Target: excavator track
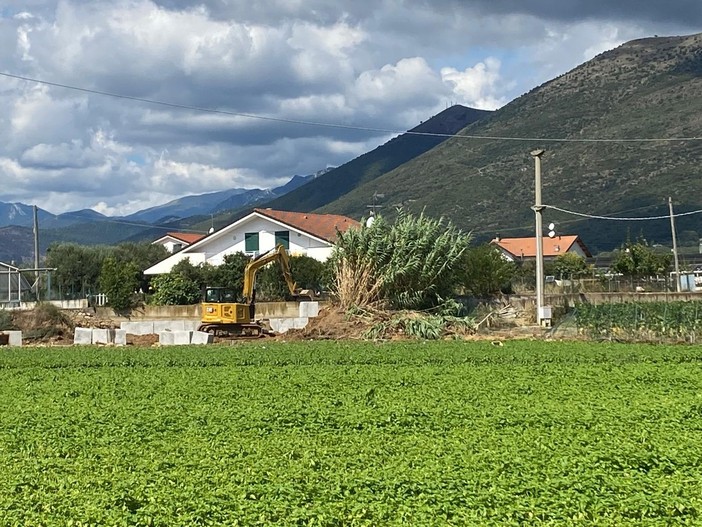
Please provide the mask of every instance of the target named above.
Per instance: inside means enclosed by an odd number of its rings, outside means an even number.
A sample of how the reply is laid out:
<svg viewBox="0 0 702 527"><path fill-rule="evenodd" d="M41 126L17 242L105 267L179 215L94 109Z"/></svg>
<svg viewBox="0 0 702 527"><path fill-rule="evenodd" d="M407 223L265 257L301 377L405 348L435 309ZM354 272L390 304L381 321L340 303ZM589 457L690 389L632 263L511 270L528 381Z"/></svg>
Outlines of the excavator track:
<svg viewBox="0 0 702 527"><path fill-rule="evenodd" d="M238 324L206 323L198 326L198 331L206 332L211 334L215 337L233 339L257 339L267 336L267 330L263 326L254 323Z"/></svg>

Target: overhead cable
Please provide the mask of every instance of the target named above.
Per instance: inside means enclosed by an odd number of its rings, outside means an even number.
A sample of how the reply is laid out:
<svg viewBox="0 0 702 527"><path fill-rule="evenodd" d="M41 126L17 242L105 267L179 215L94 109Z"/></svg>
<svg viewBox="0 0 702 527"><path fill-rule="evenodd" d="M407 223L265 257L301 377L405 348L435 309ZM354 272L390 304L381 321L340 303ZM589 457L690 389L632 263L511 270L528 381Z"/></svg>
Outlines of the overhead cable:
<svg viewBox="0 0 702 527"><path fill-rule="evenodd" d="M584 218L615 221L644 221L666 219L670 219L671 215L669 214L657 216L643 217L620 217L596 215L572 211L554 206L550 205L543 205L543 207L549 209L572 215L579 216ZM674 214L672 217L679 217L692 215L702 213L702 209L692 211Z"/></svg>
<svg viewBox="0 0 702 527"><path fill-rule="evenodd" d="M129 100L178 109L246 118L272 122L361 131L388 134L405 134L409 135L479 140L528 142L590 143L647 143L670 142L695 142L702 141L702 137L693 136L689 137L631 138L570 138L515 136L487 135L454 134L411 131L361 126L283 118L249 113L245 113L176 103L109 92L28 77L0 71L0 76L50 86L104 96Z"/></svg>

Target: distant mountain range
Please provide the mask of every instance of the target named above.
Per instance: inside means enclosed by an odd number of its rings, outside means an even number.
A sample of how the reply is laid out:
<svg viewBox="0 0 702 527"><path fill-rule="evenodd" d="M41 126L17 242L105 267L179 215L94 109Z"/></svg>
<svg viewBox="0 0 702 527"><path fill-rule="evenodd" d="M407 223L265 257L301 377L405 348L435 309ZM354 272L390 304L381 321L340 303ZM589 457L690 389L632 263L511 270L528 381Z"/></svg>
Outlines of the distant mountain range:
<svg viewBox="0 0 702 527"><path fill-rule="evenodd" d="M55 215L38 207L37 217L42 229L58 229L72 225L110 220L121 220L148 224L165 223L192 216L216 214L229 209L250 205L275 198L293 190L330 169L326 169L307 176L295 176L285 185L272 189L231 189L223 191L183 197L164 204L139 211L123 217L109 217L90 209L86 209ZM12 226L33 227L33 206L20 203L8 203L0 202L0 227Z"/></svg>
<svg viewBox="0 0 702 527"><path fill-rule="evenodd" d="M37 207L37 216L40 229L40 249L43 253L52 242L72 242L82 244L110 244L159 237L164 231L164 227L177 230L182 220L216 215L233 208L252 207L264 201L276 198L331 170L327 168L307 176L295 175L287 184L271 189L233 189L199 195L187 196L122 217L109 217L90 209L68 212L56 215ZM21 203L0 203L0 262L21 262L33 257L33 206Z"/></svg>

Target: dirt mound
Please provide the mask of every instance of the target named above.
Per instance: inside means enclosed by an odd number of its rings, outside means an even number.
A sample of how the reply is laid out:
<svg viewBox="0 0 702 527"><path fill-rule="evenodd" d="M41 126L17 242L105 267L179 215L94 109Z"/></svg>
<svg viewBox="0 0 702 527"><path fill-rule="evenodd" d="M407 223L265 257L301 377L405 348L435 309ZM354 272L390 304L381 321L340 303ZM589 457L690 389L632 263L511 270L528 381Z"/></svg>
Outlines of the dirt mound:
<svg viewBox="0 0 702 527"><path fill-rule="evenodd" d="M321 309L318 316L309 319L309 322L305 328L288 330L287 332L276 337L277 339L286 340L331 340L360 339L364 338L363 336L376 321L371 317L366 317L354 315L350 315L339 310L332 306Z"/></svg>
<svg viewBox="0 0 702 527"><path fill-rule="evenodd" d="M29 311L16 311L11 313L11 327L22 331L23 341L30 343L60 343L68 340L72 341L75 325L69 316L57 307L50 304L41 304L36 308Z"/></svg>

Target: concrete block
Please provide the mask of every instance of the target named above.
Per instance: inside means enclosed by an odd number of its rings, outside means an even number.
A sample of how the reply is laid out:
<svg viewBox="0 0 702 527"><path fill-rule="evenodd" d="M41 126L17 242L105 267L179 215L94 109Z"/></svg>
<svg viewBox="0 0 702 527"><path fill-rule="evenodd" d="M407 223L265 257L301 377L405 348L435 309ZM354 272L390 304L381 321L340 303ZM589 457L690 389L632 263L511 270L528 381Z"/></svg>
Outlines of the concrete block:
<svg viewBox="0 0 702 527"><path fill-rule="evenodd" d="M162 345L174 345L174 337L173 332L169 331L161 331L163 332L159 332L159 343Z"/></svg>
<svg viewBox="0 0 702 527"><path fill-rule="evenodd" d="M299 309L299 317L317 317L319 314L319 303L315 301L306 301L304 302L300 302Z"/></svg>
<svg viewBox="0 0 702 527"><path fill-rule="evenodd" d="M183 329L187 331L189 330L192 331L197 331L198 327L200 326L201 322L200 320L183 320L184 327Z"/></svg>
<svg viewBox="0 0 702 527"><path fill-rule="evenodd" d="M7 330L5 331L0 331L0 334L8 335L8 346L22 346L22 332L15 330Z"/></svg>
<svg viewBox="0 0 702 527"><path fill-rule="evenodd" d="M164 331L159 333L159 341L161 345L190 345L193 331Z"/></svg>
<svg viewBox="0 0 702 527"><path fill-rule="evenodd" d="M307 325L309 321L309 317L293 317L289 318L274 318L268 319L272 330L277 333L284 333L291 329L303 329Z"/></svg>
<svg viewBox="0 0 702 527"><path fill-rule="evenodd" d="M127 331L123 329L116 329L114 332L114 344L118 346L123 346L127 344Z"/></svg>
<svg viewBox="0 0 702 527"><path fill-rule="evenodd" d="M94 328L92 330L92 344L114 344L114 330L110 329Z"/></svg>
<svg viewBox="0 0 702 527"><path fill-rule="evenodd" d="M84 328L76 327L74 333L74 345L92 345L92 328Z"/></svg>
<svg viewBox="0 0 702 527"><path fill-rule="evenodd" d="M193 331L191 339L191 344L209 344L213 343L214 336L210 333L198 331Z"/></svg>
<svg viewBox="0 0 702 527"><path fill-rule="evenodd" d="M185 331L185 326L183 320L157 320L153 322L153 332L159 334L164 331Z"/></svg>
<svg viewBox="0 0 702 527"><path fill-rule="evenodd" d="M139 335L147 335L155 333L154 329L154 325L152 321L148 321L136 322L131 321L127 322L123 322L120 324L120 328L127 331L128 334Z"/></svg>

